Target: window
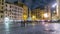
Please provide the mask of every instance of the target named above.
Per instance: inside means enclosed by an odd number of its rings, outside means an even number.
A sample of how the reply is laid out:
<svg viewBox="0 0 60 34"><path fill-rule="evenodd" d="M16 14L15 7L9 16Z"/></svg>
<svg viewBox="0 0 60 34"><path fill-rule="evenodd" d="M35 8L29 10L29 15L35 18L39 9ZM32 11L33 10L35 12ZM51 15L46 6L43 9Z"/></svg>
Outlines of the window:
<svg viewBox="0 0 60 34"><path fill-rule="evenodd" d="M0 13L3 13L3 11L0 11Z"/></svg>
<svg viewBox="0 0 60 34"><path fill-rule="evenodd" d="M11 12L11 9L10 10Z"/></svg>
<svg viewBox="0 0 60 34"><path fill-rule="evenodd" d="M17 9L17 7L14 8Z"/></svg>
<svg viewBox="0 0 60 34"><path fill-rule="evenodd" d="M4 0L1 1L4 2Z"/></svg>
<svg viewBox="0 0 60 34"><path fill-rule="evenodd" d="M1 18L3 18L3 15L1 15Z"/></svg>
<svg viewBox="0 0 60 34"><path fill-rule="evenodd" d="M15 17L16 19L16 16Z"/></svg>
<svg viewBox="0 0 60 34"><path fill-rule="evenodd" d="M7 9L4 10L7 11Z"/></svg>
<svg viewBox="0 0 60 34"><path fill-rule="evenodd" d="M1 4L4 5L4 3Z"/></svg>
<svg viewBox="0 0 60 34"><path fill-rule="evenodd" d="M0 3L1 5L1 1Z"/></svg>
<svg viewBox="0 0 60 34"><path fill-rule="evenodd" d="M3 7L0 8L3 9Z"/></svg>
<svg viewBox="0 0 60 34"><path fill-rule="evenodd" d="M13 13L12 14L13 16Z"/></svg>
<svg viewBox="0 0 60 34"><path fill-rule="evenodd" d="M7 8L7 5L6 6Z"/></svg>
<svg viewBox="0 0 60 34"><path fill-rule="evenodd" d="M11 19L11 16L10 17Z"/></svg>
<svg viewBox="0 0 60 34"><path fill-rule="evenodd" d="M7 15L7 10L6 13Z"/></svg>
<svg viewBox="0 0 60 34"><path fill-rule="evenodd" d="M11 9L11 6L10 7Z"/></svg>
<svg viewBox="0 0 60 34"><path fill-rule="evenodd" d="M8 15L9 17L9 14Z"/></svg>
<svg viewBox="0 0 60 34"><path fill-rule="evenodd" d="M17 10L12 10L15 12L17 12Z"/></svg>
<svg viewBox="0 0 60 34"><path fill-rule="evenodd" d="M16 13L13 13L13 15L16 15Z"/></svg>
<svg viewBox="0 0 60 34"><path fill-rule="evenodd" d="M20 10L22 10L21 7Z"/></svg>

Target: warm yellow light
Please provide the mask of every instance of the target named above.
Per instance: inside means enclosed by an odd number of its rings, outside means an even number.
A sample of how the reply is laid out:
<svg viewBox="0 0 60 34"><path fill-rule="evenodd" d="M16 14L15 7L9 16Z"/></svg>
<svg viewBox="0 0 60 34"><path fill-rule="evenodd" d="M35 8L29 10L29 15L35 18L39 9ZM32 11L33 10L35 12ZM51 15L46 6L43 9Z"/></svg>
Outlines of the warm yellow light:
<svg viewBox="0 0 60 34"><path fill-rule="evenodd" d="M46 14L45 12L44 17L47 18L48 16L47 12Z"/></svg>
<svg viewBox="0 0 60 34"><path fill-rule="evenodd" d="M31 17L34 18L36 18L36 16Z"/></svg>
<svg viewBox="0 0 60 34"><path fill-rule="evenodd" d="M59 11L58 6L58 4L56 10L57 8L57 16L59 16L58 9Z"/></svg>
<svg viewBox="0 0 60 34"><path fill-rule="evenodd" d="M25 14L24 17L27 17Z"/></svg>
<svg viewBox="0 0 60 34"><path fill-rule="evenodd" d="M32 16L32 19L35 20L36 20L36 16Z"/></svg>
<svg viewBox="0 0 60 34"><path fill-rule="evenodd" d="M26 20L27 19L27 15L23 15L23 19Z"/></svg>

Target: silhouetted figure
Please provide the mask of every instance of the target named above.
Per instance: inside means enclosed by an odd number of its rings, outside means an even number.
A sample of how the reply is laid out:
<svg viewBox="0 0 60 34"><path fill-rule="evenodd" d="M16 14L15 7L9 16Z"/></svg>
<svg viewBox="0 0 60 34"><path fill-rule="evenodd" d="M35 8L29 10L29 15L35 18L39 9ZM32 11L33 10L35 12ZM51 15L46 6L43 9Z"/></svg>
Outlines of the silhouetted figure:
<svg viewBox="0 0 60 34"><path fill-rule="evenodd" d="M25 21L22 21L21 23L21 27L25 27Z"/></svg>

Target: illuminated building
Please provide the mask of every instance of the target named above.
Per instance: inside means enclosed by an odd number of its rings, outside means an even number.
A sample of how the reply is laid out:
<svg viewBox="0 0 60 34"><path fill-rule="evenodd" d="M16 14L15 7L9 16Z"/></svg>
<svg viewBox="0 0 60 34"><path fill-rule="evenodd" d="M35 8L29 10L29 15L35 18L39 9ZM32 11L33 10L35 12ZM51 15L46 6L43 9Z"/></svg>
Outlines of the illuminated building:
<svg viewBox="0 0 60 34"><path fill-rule="evenodd" d="M24 17L22 18L25 20L29 19L28 18L28 7L25 5L23 5L23 10L24 8L23 12L23 16L25 15L26 15L26 19L24 19Z"/></svg>
<svg viewBox="0 0 60 34"><path fill-rule="evenodd" d="M4 10L5 8L4 13L4 18L7 17L11 20L22 20L23 18L22 19L23 15L23 8L13 4L7 3L5 3L5 5Z"/></svg>
<svg viewBox="0 0 60 34"><path fill-rule="evenodd" d="M58 19L60 19L60 0L56 0L57 4L56 8Z"/></svg>
<svg viewBox="0 0 60 34"><path fill-rule="evenodd" d="M17 1L13 3L23 8L23 20L27 20L28 18L28 6L27 6L21 2L19 2L20 0Z"/></svg>
<svg viewBox="0 0 60 34"><path fill-rule="evenodd" d="M48 14L49 17L46 19L51 20L52 19L51 10L51 5L49 4L50 5L46 5L45 8L45 13L49 13Z"/></svg>
<svg viewBox="0 0 60 34"><path fill-rule="evenodd" d="M43 19L43 15L45 11L43 8L42 10L39 8L37 8L31 11L31 16L33 17L34 15L36 19L34 20L42 20Z"/></svg>
<svg viewBox="0 0 60 34"><path fill-rule="evenodd" d="M0 0L0 22L3 21L4 15L4 10L5 0Z"/></svg>
<svg viewBox="0 0 60 34"><path fill-rule="evenodd" d="M48 12L49 16L49 20L57 20L58 16L57 15L56 5L55 7L56 3L52 4L50 2L50 4L46 6L46 11Z"/></svg>

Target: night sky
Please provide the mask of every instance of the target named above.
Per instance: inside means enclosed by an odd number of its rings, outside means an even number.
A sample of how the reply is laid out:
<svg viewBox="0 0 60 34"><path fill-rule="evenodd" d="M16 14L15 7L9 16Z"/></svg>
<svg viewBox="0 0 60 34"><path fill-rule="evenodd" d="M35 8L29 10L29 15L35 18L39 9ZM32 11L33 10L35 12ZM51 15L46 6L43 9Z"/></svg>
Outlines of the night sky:
<svg viewBox="0 0 60 34"><path fill-rule="evenodd" d="M21 2L27 5L29 8L34 9L38 7L42 8L43 9L45 5L50 4L48 3L52 3L56 0L22 0L19 2ZM12 3L18 0L7 0L7 1Z"/></svg>

